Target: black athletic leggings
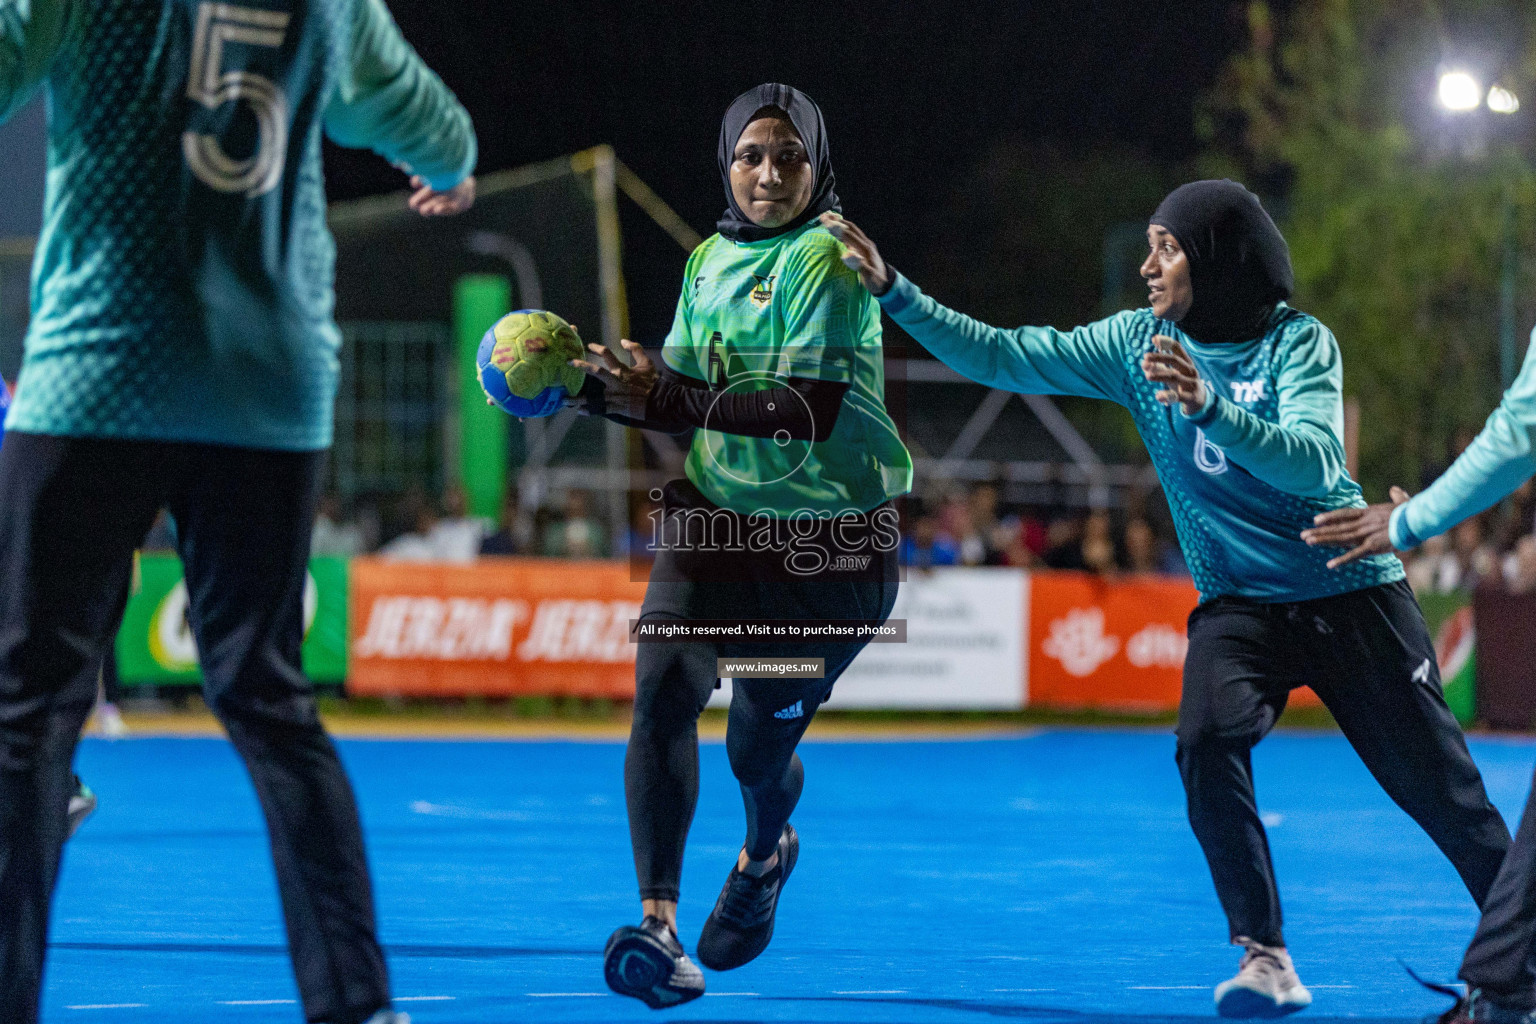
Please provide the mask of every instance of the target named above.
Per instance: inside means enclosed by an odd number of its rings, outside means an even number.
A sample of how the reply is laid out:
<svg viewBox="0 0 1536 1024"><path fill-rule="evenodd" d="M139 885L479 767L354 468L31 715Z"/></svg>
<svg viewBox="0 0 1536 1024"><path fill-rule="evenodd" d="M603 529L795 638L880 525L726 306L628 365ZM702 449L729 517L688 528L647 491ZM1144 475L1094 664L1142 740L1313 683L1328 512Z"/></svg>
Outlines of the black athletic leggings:
<svg viewBox="0 0 1536 1024"><path fill-rule="evenodd" d="M641 898L677 901L685 843L698 795L698 748L696 722L717 684L717 657L755 656L825 658L824 679L735 678L727 730L727 753L743 796L747 826L744 847L754 861L769 858L798 801L803 784L803 766L794 751L817 709L864 644L831 642L763 645L664 642L641 644L637 658L636 703L625 765L625 786L633 850ZM662 551L648 587L641 619L820 618L886 620L897 594L894 556L870 578L837 580L691 582L670 552Z"/></svg>

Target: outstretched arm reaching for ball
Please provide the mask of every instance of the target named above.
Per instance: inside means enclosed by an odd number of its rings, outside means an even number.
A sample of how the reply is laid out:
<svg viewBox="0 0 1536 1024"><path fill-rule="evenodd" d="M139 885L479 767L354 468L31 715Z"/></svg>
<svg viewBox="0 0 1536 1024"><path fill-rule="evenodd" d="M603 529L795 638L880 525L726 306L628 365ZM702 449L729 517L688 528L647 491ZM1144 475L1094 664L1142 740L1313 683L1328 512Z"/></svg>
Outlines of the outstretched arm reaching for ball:
<svg viewBox="0 0 1536 1024"><path fill-rule="evenodd" d="M862 285L876 296L887 314L938 359L967 378L992 387L1024 394L1062 394L1109 399L1125 405L1129 395L1124 368L1128 343L1126 313L1065 332L1046 327L997 328L946 307L925 294L884 260L874 242L857 225L834 212L821 214L821 223L844 247L843 263L858 273Z"/></svg>
<svg viewBox="0 0 1536 1024"><path fill-rule="evenodd" d="M1128 335L1129 312L1065 332L1043 327L995 328L941 305L891 268L865 233L840 215L828 212L820 222L846 246L845 260L890 316L929 351L961 375L993 387L1028 394L1064 394L1104 398L1127 404L1133 395L1123 366L1145 343ZM1287 493L1318 495L1330 494L1343 472L1342 413L1337 347L1329 333L1318 324L1313 337L1291 346L1277 382L1281 423L1268 423L1220 397L1204 384L1192 359L1178 342L1161 334L1153 338L1156 349L1141 356L1143 377L1158 386L1157 399L1167 405L1177 404L1235 462L1256 477Z"/></svg>
<svg viewBox="0 0 1536 1024"><path fill-rule="evenodd" d="M854 223L843 218L841 214L830 211L821 215L820 220L830 233L841 242L846 250L843 260L844 264L857 272L863 285L872 295L879 297L888 292L893 282L894 274L891 268L886 264L872 240Z"/></svg>

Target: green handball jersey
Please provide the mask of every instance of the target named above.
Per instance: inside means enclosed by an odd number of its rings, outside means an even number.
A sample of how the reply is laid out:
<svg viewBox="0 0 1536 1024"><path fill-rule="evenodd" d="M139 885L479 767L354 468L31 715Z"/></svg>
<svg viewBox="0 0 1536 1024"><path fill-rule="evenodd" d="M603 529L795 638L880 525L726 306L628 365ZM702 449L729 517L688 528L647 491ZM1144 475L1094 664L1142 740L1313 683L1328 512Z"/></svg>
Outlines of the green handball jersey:
<svg viewBox="0 0 1536 1024"><path fill-rule="evenodd" d="M714 234L692 253L673 326L662 351L670 369L703 382L724 394L783 387L788 377L848 383L831 436L824 442L739 436L704 428L696 430L685 466L687 476L710 501L743 514L762 512L783 517L802 511L819 515L865 512L911 489L912 460L885 408L880 308L841 259L841 245L815 221L801 228L760 242L738 243ZM784 401L804 401L787 389Z"/></svg>
<svg viewBox="0 0 1536 1024"><path fill-rule="evenodd" d="M327 227L321 156L322 131L340 145L371 148L442 190L471 174L477 150L468 115L402 38L382 0L0 0L0 122L42 88L50 106L45 216L33 270L32 313L17 394L5 424L11 429L49 435L198 442L295 451L321 450L330 444L340 339L333 318L334 245Z"/></svg>
<svg viewBox="0 0 1536 1024"><path fill-rule="evenodd" d="M992 387L1023 393L1075 395L1113 400L1129 409L1162 483L1185 557L1203 600L1227 594L1266 603L1297 602L1356 590L1404 578L1402 563L1393 555L1372 556L1333 571L1325 564L1338 550L1308 547L1299 537L1318 513L1340 507L1364 507L1361 491L1344 466L1341 357L1333 334L1315 318L1280 303L1261 337L1238 344L1200 344L1147 309L1125 312L1070 331L1028 326L1009 330L992 327L942 306L900 275L880 301L889 315L934 355L961 374ZM1158 386L1146 380L1139 364L1159 333L1181 342L1207 385L1208 403L1192 417L1156 401Z"/></svg>

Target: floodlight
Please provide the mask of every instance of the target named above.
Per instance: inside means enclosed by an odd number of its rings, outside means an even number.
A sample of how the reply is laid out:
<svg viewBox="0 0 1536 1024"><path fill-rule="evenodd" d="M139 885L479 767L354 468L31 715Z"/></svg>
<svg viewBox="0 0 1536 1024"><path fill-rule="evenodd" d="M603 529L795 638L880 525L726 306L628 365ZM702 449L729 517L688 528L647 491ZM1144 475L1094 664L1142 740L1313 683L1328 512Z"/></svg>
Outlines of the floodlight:
<svg viewBox="0 0 1536 1024"><path fill-rule="evenodd" d="M1440 105L1449 111L1462 112L1474 110L1482 103L1482 89L1476 79L1464 71L1451 71L1442 74L1439 80L1437 95Z"/></svg>
<svg viewBox="0 0 1536 1024"><path fill-rule="evenodd" d="M1486 99L1486 104L1491 111L1503 114L1514 114L1519 110L1520 106L1518 98L1513 92L1500 86L1495 85L1489 89Z"/></svg>

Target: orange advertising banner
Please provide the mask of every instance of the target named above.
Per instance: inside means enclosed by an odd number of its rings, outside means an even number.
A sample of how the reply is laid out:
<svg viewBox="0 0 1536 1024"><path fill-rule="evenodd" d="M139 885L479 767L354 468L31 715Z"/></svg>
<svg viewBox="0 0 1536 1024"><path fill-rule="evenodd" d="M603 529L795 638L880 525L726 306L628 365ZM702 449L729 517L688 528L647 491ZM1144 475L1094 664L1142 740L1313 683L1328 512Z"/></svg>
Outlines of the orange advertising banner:
<svg viewBox="0 0 1536 1024"><path fill-rule="evenodd" d="M1186 628L1188 615L1198 603L1198 593L1189 582L1143 577L1123 577L1112 581L1087 573L1055 572L1031 574L1027 621L1030 644L1028 658L1028 705L1068 709L1098 708L1132 712L1176 711L1179 702L1182 668L1188 644ZM1299 689L1291 695L1292 704L1315 707L1319 701L1309 689Z"/></svg>
<svg viewBox="0 0 1536 1024"><path fill-rule="evenodd" d="M506 696L527 694L633 698L636 645L628 642L628 623L639 616L645 584L631 582L626 562L552 560L529 558L485 558L472 565L405 563L363 557L351 562L348 693L359 695L445 695Z"/></svg>

